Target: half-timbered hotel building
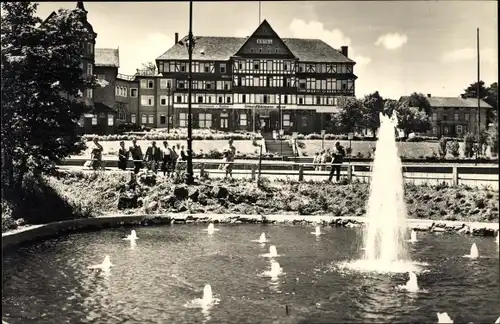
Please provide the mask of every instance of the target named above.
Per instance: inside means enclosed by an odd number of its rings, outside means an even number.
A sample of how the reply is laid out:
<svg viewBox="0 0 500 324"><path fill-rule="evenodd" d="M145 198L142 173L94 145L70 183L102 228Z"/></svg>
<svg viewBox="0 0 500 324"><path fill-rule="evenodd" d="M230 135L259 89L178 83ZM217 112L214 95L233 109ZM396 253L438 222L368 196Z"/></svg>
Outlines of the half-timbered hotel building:
<svg viewBox="0 0 500 324"><path fill-rule="evenodd" d="M340 51L333 48L321 40L315 39L280 38L265 19L254 33L247 38L225 37L194 37L194 48L192 58L192 115L194 127L227 130L262 130L266 132L282 129L287 133L296 131L303 133L318 132L324 128L324 123L336 109L336 99L340 96L355 96L355 77L353 71L355 62L348 58L348 47L343 45ZM155 78L140 80L138 114L136 122L149 124L154 127L166 127L167 114L175 127L183 127L187 126L188 92L188 73L189 69L187 45L188 36L179 40L176 33L175 44L156 60L161 82L159 86L168 90L167 98L158 98L154 97ZM168 108L162 109L160 114L156 113L152 119L143 115L150 115L151 107L161 107L162 99ZM155 99L160 100L160 105L155 105Z"/></svg>

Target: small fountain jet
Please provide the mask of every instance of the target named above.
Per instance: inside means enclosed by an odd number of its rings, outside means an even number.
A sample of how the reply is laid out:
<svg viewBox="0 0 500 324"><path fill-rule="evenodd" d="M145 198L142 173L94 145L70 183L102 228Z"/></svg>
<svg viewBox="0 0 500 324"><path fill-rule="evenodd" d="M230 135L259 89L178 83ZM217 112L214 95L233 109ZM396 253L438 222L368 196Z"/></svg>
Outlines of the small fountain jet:
<svg viewBox="0 0 500 324"><path fill-rule="evenodd" d="M500 230L497 234L496 239L497 246L499 244Z"/></svg>
<svg viewBox="0 0 500 324"><path fill-rule="evenodd" d="M220 229L215 229L214 224L212 223L210 223L207 228L208 229L205 229L209 235L215 234L214 233L214 232L219 230Z"/></svg>
<svg viewBox="0 0 500 324"><path fill-rule="evenodd" d="M438 311L437 315L438 319L438 324L453 324L453 321L446 312L440 313Z"/></svg>
<svg viewBox="0 0 500 324"><path fill-rule="evenodd" d="M495 324L500 324L500 315L494 323ZM497 237L497 243L498 241L498 235Z"/></svg>
<svg viewBox="0 0 500 324"><path fill-rule="evenodd" d="M405 285L403 285L397 286L401 289L405 290L409 292L418 292L419 290L417 275L413 272L409 272L409 279Z"/></svg>
<svg viewBox="0 0 500 324"><path fill-rule="evenodd" d="M135 230L132 230L130 234L126 236L123 240L125 240L134 241L138 239L137 235Z"/></svg>
<svg viewBox="0 0 500 324"><path fill-rule="evenodd" d="M259 238L258 240L253 240L253 242L257 242L261 244L264 244L269 241L267 239L265 233L262 233Z"/></svg>
<svg viewBox="0 0 500 324"><path fill-rule="evenodd" d="M323 233L321 233L321 229L320 226L316 226L315 229L315 231L310 233L317 236L319 236Z"/></svg>
<svg viewBox="0 0 500 324"><path fill-rule="evenodd" d="M270 265L270 271L266 271L262 274L265 276L270 277L275 280L282 274L283 274L283 270L278 262L274 261L272 261Z"/></svg>
<svg viewBox="0 0 500 324"><path fill-rule="evenodd" d="M261 256L272 258L277 257L279 256L277 252L277 249L275 245L271 245L269 248L269 253L265 254L264 254Z"/></svg>
<svg viewBox="0 0 500 324"><path fill-rule="evenodd" d="M468 255L463 256L471 259L475 259L479 258L479 252L476 243L473 243L470 250L470 254Z"/></svg>
<svg viewBox="0 0 500 324"><path fill-rule="evenodd" d="M212 287L208 284L206 284L203 290L203 294L202 298L197 298L185 304L184 306L188 308L200 308L205 311L207 311L213 306L219 303L219 299L213 297Z"/></svg>
<svg viewBox="0 0 500 324"><path fill-rule="evenodd" d="M418 242L417 238L417 234L415 230L412 230L411 233L410 240L408 240L408 242L413 243L414 243Z"/></svg>
<svg viewBox="0 0 500 324"><path fill-rule="evenodd" d="M88 269L100 271L109 271L113 264L111 263L109 255L106 255L102 263L100 264L92 265L88 267Z"/></svg>

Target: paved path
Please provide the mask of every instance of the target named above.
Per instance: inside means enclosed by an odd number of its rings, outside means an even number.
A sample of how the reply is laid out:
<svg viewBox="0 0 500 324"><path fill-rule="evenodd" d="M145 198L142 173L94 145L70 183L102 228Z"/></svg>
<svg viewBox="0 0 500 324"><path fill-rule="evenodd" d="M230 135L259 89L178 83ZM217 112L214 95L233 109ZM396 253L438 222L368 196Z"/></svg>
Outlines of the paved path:
<svg viewBox="0 0 500 324"><path fill-rule="evenodd" d="M459 179L459 183L473 187L482 188L489 188L496 191L499 191L499 175L491 174L462 174ZM420 185L425 183L434 185L439 184L444 182L451 186L452 182L451 174L441 173L405 173L405 182ZM263 170L262 177L272 180L282 179L293 179L298 180L298 171L284 170ZM320 182L328 179L328 171L304 171L304 181L311 181ZM251 178L250 170L233 170L233 178L238 179ZM355 171L353 175L353 179L357 179L361 181L369 181L370 177L370 172ZM223 170L214 170L210 169L206 170L211 178L223 178L225 175ZM61 166L60 169L65 170L92 172L92 170L79 166ZM114 168L106 168L107 172L124 172ZM195 174L199 174L200 170L194 169ZM343 172L341 176L345 177L347 173ZM158 175L163 176L160 172Z"/></svg>

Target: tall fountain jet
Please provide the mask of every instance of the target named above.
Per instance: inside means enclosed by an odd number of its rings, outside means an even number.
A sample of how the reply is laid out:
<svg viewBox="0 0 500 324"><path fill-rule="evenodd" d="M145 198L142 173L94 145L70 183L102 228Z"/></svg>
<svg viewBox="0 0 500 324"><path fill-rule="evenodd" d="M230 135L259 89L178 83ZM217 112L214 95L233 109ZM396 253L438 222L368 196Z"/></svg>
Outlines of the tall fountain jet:
<svg viewBox="0 0 500 324"><path fill-rule="evenodd" d="M409 261L408 258L405 237L407 229L406 222L407 214L404 199L404 182L402 170L402 163L398 153L396 142L396 133L397 120L395 114L390 118L380 113L380 125L373 164L369 198L367 210L367 222L364 235L364 258L366 262L389 263L400 261Z"/></svg>

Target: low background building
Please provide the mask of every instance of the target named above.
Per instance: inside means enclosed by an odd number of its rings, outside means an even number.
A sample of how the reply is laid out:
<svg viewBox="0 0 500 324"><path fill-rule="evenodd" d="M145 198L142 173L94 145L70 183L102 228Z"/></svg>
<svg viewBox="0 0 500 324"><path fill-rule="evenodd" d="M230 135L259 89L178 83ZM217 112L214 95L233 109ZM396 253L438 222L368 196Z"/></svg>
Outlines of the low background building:
<svg viewBox="0 0 500 324"><path fill-rule="evenodd" d="M449 97L433 97L428 93L427 98L432 108L432 127L427 135L439 137L443 136L460 137L469 132L476 133L478 125L478 100L473 98ZM481 129L487 128L489 110L494 108L484 101L480 99L480 121Z"/></svg>

